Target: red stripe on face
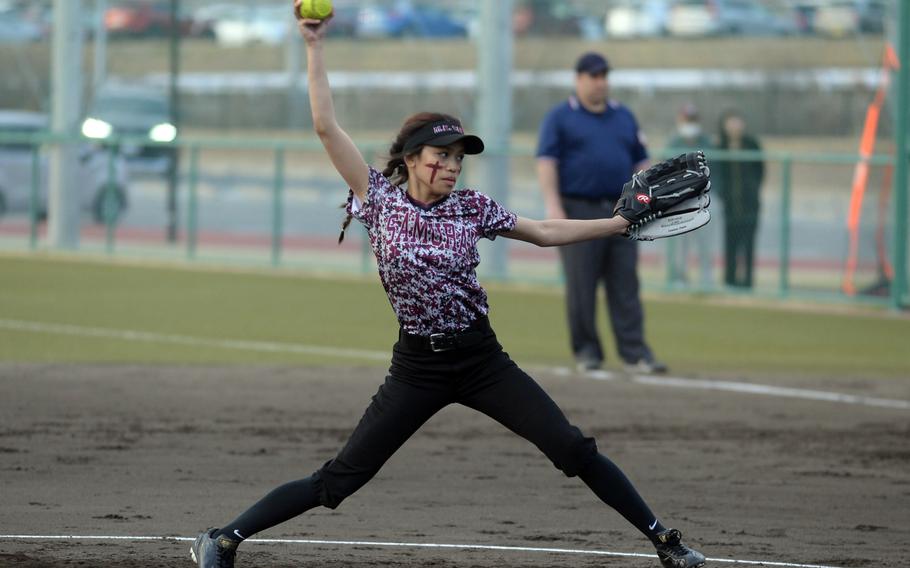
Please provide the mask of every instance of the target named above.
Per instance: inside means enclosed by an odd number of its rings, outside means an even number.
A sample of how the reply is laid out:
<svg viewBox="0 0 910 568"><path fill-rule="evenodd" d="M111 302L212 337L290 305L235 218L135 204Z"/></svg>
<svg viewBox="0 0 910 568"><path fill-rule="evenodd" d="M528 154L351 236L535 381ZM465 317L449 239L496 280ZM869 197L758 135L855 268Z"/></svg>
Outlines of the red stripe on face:
<svg viewBox="0 0 910 568"><path fill-rule="evenodd" d="M431 184L435 182L435 178L439 170L443 169L445 167L437 161L433 164L427 165L427 167L432 170L430 182Z"/></svg>

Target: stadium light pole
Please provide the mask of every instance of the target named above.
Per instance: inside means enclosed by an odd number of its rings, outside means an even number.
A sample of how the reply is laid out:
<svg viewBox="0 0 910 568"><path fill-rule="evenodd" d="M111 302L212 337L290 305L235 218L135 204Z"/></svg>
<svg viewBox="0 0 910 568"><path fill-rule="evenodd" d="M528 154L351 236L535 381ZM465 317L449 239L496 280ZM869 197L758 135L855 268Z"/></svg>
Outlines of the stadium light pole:
<svg viewBox="0 0 910 568"><path fill-rule="evenodd" d="M909 158L907 133L910 128L910 65L910 0L899 0L898 5L898 16L897 47L899 63L896 97L895 156L895 167L893 181L894 208L894 223L893 261L894 277L891 288L891 307L897 311L906 305L908 270L907 254L908 226L907 218L908 212L908 162Z"/></svg>
<svg viewBox="0 0 910 568"><path fill-rule="evenodd" d="M83 36L81 12L81 0L54 0L53 7L52 67L51 88L51 129L55 134L65 136L70 139L52 145L49 156L48 236L51 247L76 250L79 244L80 216L78 188L75 182L78 156L78 125L81 111L82 87L82 58Z"/></svg>
<svg viewBox="0 0 910 568"><path fill-rule="evenodd" d="M487 148L479 162L481 185L490 196L504 204L508 196L509 176L509 158L512 117L512 99L511 76L513 56L513 36L511 20L512 0L479 0L481 5L480 16L480 34L477 47L479 71L476 122L478 133L485 142ZM496 278L504 278L508 273L508 248L504 243L492 248L490 252L489 274Z"/></svg>

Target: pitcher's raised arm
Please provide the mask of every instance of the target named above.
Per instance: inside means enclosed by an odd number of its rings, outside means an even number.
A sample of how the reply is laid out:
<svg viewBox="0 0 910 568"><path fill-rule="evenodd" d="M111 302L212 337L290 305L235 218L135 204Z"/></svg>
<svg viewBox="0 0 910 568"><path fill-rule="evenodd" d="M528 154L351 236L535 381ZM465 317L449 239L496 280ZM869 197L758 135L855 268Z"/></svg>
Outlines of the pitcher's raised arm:
<svg viewBox="0 0 910 568"><path fill-rule="evenodd" d="M336 119L332 96L324 60L324 39L327 26L332 16L322 20L306 19L300 16L300 0L294 0L294 12L298 28L306 44L307 58L308 91L314 127L333 165L360 201L365 201L368 185L368 167L361 153L348 134L341 128Z"/></svg>

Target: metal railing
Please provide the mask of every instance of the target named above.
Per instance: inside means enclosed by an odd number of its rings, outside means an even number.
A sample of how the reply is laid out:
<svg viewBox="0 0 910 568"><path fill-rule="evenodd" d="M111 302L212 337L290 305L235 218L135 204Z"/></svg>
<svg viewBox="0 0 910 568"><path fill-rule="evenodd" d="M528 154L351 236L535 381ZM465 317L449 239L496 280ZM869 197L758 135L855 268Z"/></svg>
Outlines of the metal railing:
<svg viewBox="0 0 910 568"><path fill-rule="evenodd" d="M737 161L744 162L776 162L780 164L780 178L779 182L781 194L779 211L780 227L778 262L779 266L778 285L778 294L782 297L788 297L791 291L790 272L790 264L792 245L791 239L792 215L792 168L794 163L829 165L854 165L863 160L861 156L843 153L801 152L802 153L767 151L730 151L709 149L711 162ZM893 167L895 162L892 155L874 155L864 160L871 166ZM677 155L685 150L666 148L656 154L662 159ZM895 233L900 235L900 229L895 227ZM903 305L907 305L906 298Z"/></svg>
<svg viewBox="0 0 910 568"><path fill-rule="evenodd" d="M181 150L188 160L184 175L186 196L186 212L184 232L184 257L191 262L199 258L199 209L200 151L205 150L253 150L273 153L271 184L271 228L269 236L269 263L276 267L283 265L284 220L287 152L292 151L323 153L323 148L317 140L183 138L171 143L154 143L142 137L113 137L98 144L109 149L107 199L113 199L115 166L122 147L127 145L171 147ZM779 164L779 203L777 212L780 222L777 238L777 262L778 270L775 295L783 298L810 295L794 293L791 268L793 244L793 165L801 164L853 166L861 160L860 156L850 154L762 151L730 151L711 150L709 156L712 162L731 160L744 161L762 161ZM39 212L40 156L43 147L56 144L86 144L85 138L48 133L25 134L0 132L0 144L31 144L32 170L29 205L28 248L39 249ZM907 307L910 303L906 288L907 275L896 275L892 285L904 286L897 295L899 301L897 306L886 298L852 298L836 292L827 296L848 301L859 301L895 307ZM110 207L104 208L104 249L109 254L115 254L118 222ZM366 239L361 239L359 270L366 273L372 270L372 257ZM870 166L893 167L895 163L893 156L875 155L866 159ZM359 146L365 156L372 157L385 149L385 143L373 142ZM528 159L533 157L533 148L515 147L509 152L512 157ZM678 153L668 148L655 152L655 158L660 159ZM673 246L666 250L665 260L668 266L675 262ZM906 234L906 226L892 228L895 235ZM895 219L906 224L906 215L896 215ZM892 242L892 250L902 249ZM506 271L506 279L516 278ZM664 290L671 291L671 286L665 286Z"/></svg>

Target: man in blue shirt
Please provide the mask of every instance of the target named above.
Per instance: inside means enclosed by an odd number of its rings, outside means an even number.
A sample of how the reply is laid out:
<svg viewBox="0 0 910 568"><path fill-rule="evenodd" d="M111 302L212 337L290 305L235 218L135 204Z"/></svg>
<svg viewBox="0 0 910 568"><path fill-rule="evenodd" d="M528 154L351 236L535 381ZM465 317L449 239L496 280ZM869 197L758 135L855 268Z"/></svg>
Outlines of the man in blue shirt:
<svg viewBox="0 0 910 568"><path fill-rule="evenodd" d="M576 64L576 91L568 100L556 105L546 116L541 126L537 152L537 169L548 217L583 219L610 217L623 185L637 171L648 167L648 154L635 117L626 107L608 98L608 62L602 55L592 52L581 55ZM638 253L637 242L618 236L560 247L560 251L566 282L566 299L572 347L578 369L584 372L599 369L605 359L596 327L596 294L599 281L604 281L610 320L618 351L628 371L649 373L666 372L666 366L656 360L645 341L637 269Z"/></svg>

